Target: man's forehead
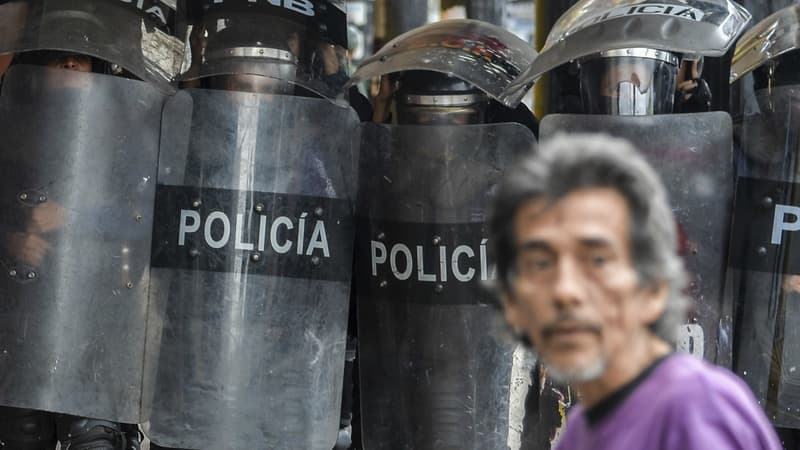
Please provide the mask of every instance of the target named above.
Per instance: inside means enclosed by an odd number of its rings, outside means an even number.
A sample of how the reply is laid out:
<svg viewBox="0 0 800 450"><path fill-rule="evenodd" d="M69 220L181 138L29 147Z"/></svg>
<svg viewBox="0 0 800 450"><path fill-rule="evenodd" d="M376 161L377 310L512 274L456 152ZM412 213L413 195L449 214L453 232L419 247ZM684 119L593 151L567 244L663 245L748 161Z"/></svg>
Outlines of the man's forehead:
<svg viewBox="0 0 800 450"><path fill-rule="evenodd" d="M557 199L544 198L530 200L519 208L516 218L516 227L518 238L544 228L575 232L582 231L588 237L593 234L627 233L630 221L630 213L626 200L617 190L610 188L588 188L574 191Z"/></svg>

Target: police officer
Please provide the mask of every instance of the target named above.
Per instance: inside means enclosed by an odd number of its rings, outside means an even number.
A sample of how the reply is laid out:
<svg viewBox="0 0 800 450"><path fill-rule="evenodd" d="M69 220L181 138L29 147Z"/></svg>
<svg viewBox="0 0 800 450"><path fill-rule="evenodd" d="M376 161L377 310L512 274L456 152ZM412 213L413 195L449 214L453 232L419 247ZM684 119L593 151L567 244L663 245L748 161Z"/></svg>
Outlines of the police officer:
<svg viewBox="0 0 800 450"><path fill-rule="evenodd" d="M800 50L797 45L799 7L794 5L775 12L752 27L738 42L731 67L732 88L740 100L734 112L737 135L737 191L731 247L733 297L738 307L734 339L734 370L748 383L776 427L786 449L797 449L800 417L795 367L799 353L795 343L799 274L794 251L793 233L797 202L794 197L796 178L799 76Z"/></svg>
<svg viewBox="0 0 800 450"><path fill-rule="evenodd" d="M155 448L303 448L331 450L339 432L343 370L345 362L353 235L352 203L357 155L351 143L357 132L358 118L342 99L347 76L345 15L342 3L327 1L258 2L229 0L195 2L190 11L192 66L183 76L184 88L167 107L184 112L164 125L173 144L161 154L156 211L152 282L160 288L151 291L153 309L159 312L160 347L155 365L153 414L145 431Z"/></svg>
<svg viewBox="0 0 800 450"><path fill-rule="evenodd" d="M138 450L141 440L136 424L144 418L140 409L145 316L136 312L147 308L146 285L138 286L147 271L148 256L131 249L133 243L149 243L149 233L142 224L150 214L153 193L140 177L154 174L158 144L158 117L170 79L180 66L180 42L170 35L174 9L157 2L148 5L149 11L127 6L122 2L19 1L0 4L0 72L3 82L0 94L0 123L5 137L0 145L3 173L2 261L6 276L0 285L4 306L0 336L2 384L0 396L0 436L2 446L13 449L54 449L58 439L62 448ZM164 46L158 59L129 43L158 39ZM126 195L116 191L110 180L121 186L140 183L139 194ZM123 332L127 338L109 343L108 335ZM125 167L127 174L113 174L114 167ZM134 155L141 163L131 164L126 155ZM122 137L137 134L137 143ZM155 112L152 121L142 118ZM122 292L130 282L130 294ZM118 220L129 215L135 220Z"/></svg>
<svg viewBox="0 0 800 450"><path fill-rule="evenodd" d="M518 448L525 445L521 432L532 366L521 349L497 339L490 320L489 297L481 288L481 280L489 280L491 259L485 251L485 222L487 203L503 170L520 152L532 151L537 121L525 106L518 106L522 92L505 93L505 88L530 64L536 53L523 41L495 25L468 19L426 25L397 37L360 65L351 82L382 77L381 89L375 103L373 124L364 127L360 163L356 273L362 437L365 448Z"/></svg>

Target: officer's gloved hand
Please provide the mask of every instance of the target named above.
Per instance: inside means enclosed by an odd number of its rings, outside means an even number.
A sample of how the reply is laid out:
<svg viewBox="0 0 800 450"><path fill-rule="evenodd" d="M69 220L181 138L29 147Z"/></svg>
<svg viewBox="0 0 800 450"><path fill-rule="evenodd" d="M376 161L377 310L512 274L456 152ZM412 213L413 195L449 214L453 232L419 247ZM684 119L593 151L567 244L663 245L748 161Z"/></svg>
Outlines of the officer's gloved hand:
<svg viewBox="0 0 800 450"><path fill-rule="evenodd" d="M396 90L396 84L388 74L381 77L379 92L374 98L373 111L373 123L383 123L388 119L392 100Z"/></svg>

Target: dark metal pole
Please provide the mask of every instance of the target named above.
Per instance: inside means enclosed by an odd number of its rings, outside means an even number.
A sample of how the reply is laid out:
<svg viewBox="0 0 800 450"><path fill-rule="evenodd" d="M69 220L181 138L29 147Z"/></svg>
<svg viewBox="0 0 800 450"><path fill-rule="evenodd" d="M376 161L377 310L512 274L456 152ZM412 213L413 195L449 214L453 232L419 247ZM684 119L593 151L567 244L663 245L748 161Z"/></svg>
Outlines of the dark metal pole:
<svg viewBox="0 0 800 450"><path fill-rule="evenodd" d="M488 22L496 25L503 26L503 22L506 0L467 0L466 3L467 15L469 18Z"/></svg>
<svg viewBox="0 0 800 450"><path fill-rule="evenodd" d="M428 16L428 0L404 0L400 1L394 0L389 0L385 2L386 26L386 38L390 39L410 30L426 24Z"/></svg>

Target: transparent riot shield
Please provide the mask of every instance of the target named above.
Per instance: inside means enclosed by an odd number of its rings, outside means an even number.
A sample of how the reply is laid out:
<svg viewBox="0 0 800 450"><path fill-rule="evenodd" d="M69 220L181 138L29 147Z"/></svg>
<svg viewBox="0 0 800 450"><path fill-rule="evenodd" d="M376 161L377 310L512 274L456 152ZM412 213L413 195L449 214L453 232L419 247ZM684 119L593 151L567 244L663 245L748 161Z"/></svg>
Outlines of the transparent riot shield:
<svg viewBox="0 0 800 450"><path fill-rule="evenodd" d="M800 218L800 190L798 186L798 144L800 140L800 87L789 85L772 88L772 96L765 90L756 92L760 113L745 116L741 125L739 165L737 176L736 199L731 246L731 263L734 294L737 307L734 354L734 370L747 382L776 426L800 429L800 328L797 324L800 313L800 253L793 251L798 242L796 235Z"/></svg>
<svg viewBox="0 0 800 450"><path fill-rule="evenodd" d="M502 333L501 315L492 306L497 301L483 285L494 278L487 223L488 210L504 169L535 146L534 136L519 124L456 126L395 126L368 124L363 132L360 165L356 262L361 410L364 448L372 449L483 449L532 448L522 432L526 400L531 381L532 358Z"/></svg>
<svg viewBox="0 0 800 450"><path fill-rule="evenodd" d="M164 133L169 139L160 155L153 244L150 337L157 356L151 360L153 415L145 431L153 442L167 447L240 449L275 448L332 449L338 433L353 250L352 200L355 192L357 155L351 143L358 138L356 113L320 99L196 89L183 92L172 100L167 109L192 110L190 114L171 114L176 120L164 122Z"/></svg>
<svg viewBox="0 0 800 450"><path fill-rule="evenodd" d="M636 145L658 172L666 186L678 225L680 251L684 259L689 278L688 293L693 300L688 322L679 328L678 348L724 366L730 366L733 304L724 294L734 182L732 150L732 126L730 116L722 112L705 113L646 116L565 115L547 115L541 123L541 138L546 139L560 132L602 132L629 140Z"/></svg>
<svg viewBox="0 0 800 450"><path fill-rule="evenodd" d="M148 274L161 112L165 99L146 83L103 75L17 65L6 74L0 97L0 200L0 266L0 404L134 423L142 421L141 402L146 319L148 308Z"/></svg>

